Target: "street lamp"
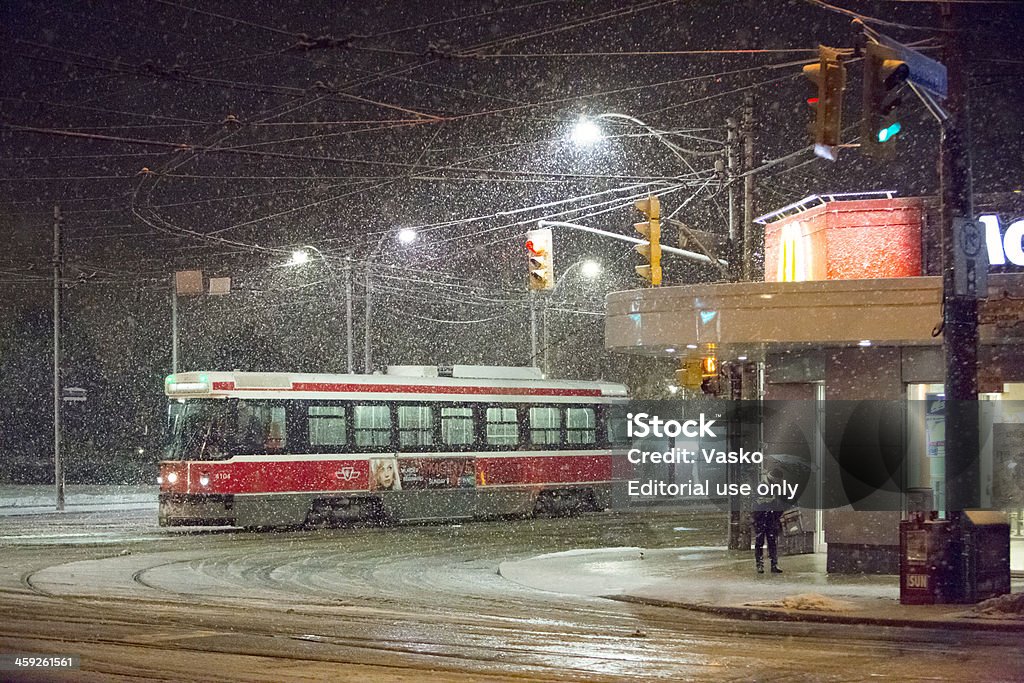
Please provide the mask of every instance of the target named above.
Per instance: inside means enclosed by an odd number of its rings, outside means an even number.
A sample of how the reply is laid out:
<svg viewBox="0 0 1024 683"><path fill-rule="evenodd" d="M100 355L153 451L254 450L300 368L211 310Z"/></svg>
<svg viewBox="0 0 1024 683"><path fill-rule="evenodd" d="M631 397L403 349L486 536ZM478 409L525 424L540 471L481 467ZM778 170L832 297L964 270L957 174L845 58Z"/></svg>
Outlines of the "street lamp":
<svg viewBox="0 0 1024 683"><path fill-rule="evenodd" d="M595 122L586 118L582 118L574 127L571 133L571 137L574 144L581 147L589 146L601 141L604 137L602 130Z"/></svg>
<svg viewBox="0 0 1024 683"><path fill-rule="evenodd" d="M380 257L386 238L392 233L388 231L381 234L379 239L373 249L364 260L364 287L365 291L364 312L364 372L368 374L372 372L372 315L373 303L371 273L372 269L370 265ZM408 246L415 242L418 238L418 232L412 228L401 228L395 236L400 244Z"/></svg>
<svg viewBox="0 0 1024 683"><path fill-rule="evenodd" d="M603 271L603 266L599 261L592 259L580 259L572 264L563 272L548 296L543 299L541 314L542 348L541 352L542 364L542 372L546 378L550 373L550 354L548 305L550 300L567 280L569 275L573 270L577 270L580 276L587 280L596 281ZM534 336L536 333L536 325L532 326ZM536 338L534 337L533 347L536 348Z"/></svg>
<svg viewBox="0 0 1024 683"><path fill-rule="evenodd" d="M722 154L721 149L702 151L685 148L668 139L667 135L673 134L673 131L662 131L639 119L628 115L616 113L601 113L592 118L581 119L572 130L571 137L574 143L582 147L589 146L603 139L604 134L596 120L624 121L630 124L641 127L666 147L692 170L694 169L683 155L696 156L718 156ZM712 142L719 147L723 145L721 141L699 138L706 142Z"/></svg>
<svg viewBox="0 0 1024 683"><path fill-rule="evenodd" d="M581 262L579 271L581 276L589 280L594 280L600 277L603 269L601 263L595 260L589 259Z"/></svg>
<svg viewBox="0 0 1024 683"><path fill-rule="evenodd" d="M351 261L346 258L345 269L346 348L347 366L347 372L352 375L354 362L353 343L353 325L352 304L353 294L352 290ZM328 272L331 279L337 287L337 276L329 260L319 249L310 245L306 245L292 251L291 257L286 265L293 266L301 266L309 263L309 251L315 252L323 263Z"/></svg>
<svg viewBox="0 0 1024 683"><path fill-rule="evenodd" d="M730 143L703 137L692 136L682 131L666 131L657 129L636 117L617 113L601 113L591 119L585 118L580 120L574 128L571 135L573 142L579 146L589 146L604 137L596 121L603 120L626 123L643 129L665 147L693 174L699 174L689 157L721 157L724 153L728 158L724 161L720 159L716 161L716 176L719 171L719 164L723 172L727 165L731 169L726 162L730 157L728 153ZM667 138L671 135L685 135L701 142L714 144L714 150L699 150L686 148ZM737 237L733 216L734 192L731 177L728 186L728 198L729 214L728 225L729 239L734 243ZM728 264L718 259L709 258L710 262L718 267L726 276ZM712 253L702 246L701 248L708 257ZM706 188L710 182L709 178L700 189Z"/></svg>

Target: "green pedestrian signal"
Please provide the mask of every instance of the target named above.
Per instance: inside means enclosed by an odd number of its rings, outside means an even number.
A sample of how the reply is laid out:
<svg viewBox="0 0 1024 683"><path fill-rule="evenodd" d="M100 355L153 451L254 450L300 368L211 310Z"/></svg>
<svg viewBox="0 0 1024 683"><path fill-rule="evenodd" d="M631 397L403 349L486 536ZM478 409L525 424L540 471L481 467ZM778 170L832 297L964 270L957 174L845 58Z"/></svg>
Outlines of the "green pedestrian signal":
<svg viewBox="0 0 1024 683"><path fill-rule="evenodd" d="M894 123L885 128L878 131L877 136L878 142L883 143L887 141L896 135L901 131L902 127L899 122L894 122Z"/></svg>

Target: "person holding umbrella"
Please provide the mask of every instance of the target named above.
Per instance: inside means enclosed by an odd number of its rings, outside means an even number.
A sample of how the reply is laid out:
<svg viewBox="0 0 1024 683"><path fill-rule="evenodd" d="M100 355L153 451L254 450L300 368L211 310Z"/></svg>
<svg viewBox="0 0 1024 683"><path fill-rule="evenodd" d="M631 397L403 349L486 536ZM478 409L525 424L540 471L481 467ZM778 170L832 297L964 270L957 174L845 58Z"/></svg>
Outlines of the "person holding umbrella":
<svg viewBox="0 0 1024 683"><path fill-rule="evenodd" d="M783 573L778 564L778 555L777 540L781 527L781 516L787 504L777 495L766 494L755 497L753 501L752 520L755 537L755 557L756 569L759 574L764 573L763 549L767 542L770 564L770 571L774 574ZM783 475L780 469L772 468L764 476L763 481L769 485L782 483Z"/></svg>

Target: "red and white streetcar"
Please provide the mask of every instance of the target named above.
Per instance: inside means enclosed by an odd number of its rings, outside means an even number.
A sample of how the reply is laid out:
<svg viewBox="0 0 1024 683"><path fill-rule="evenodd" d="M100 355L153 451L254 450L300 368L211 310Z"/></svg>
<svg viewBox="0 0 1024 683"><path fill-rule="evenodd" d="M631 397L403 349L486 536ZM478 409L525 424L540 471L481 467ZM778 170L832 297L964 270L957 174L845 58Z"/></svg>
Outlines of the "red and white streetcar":
<svg viewBox="0 0 1024 683"><path fill-rule="evenodd" d="M316 525L355 519L406 521L525 515L540 511L603 509L610 503L613 453L625 451L610 428L612 407L626 402L626 387L617 384L543 379L535 368L393 366L383 376L228 372L189 372L168 376L165 388L171 402L168 448L160 469L159 521L161 525L227 525L249 527Z"/></svg>

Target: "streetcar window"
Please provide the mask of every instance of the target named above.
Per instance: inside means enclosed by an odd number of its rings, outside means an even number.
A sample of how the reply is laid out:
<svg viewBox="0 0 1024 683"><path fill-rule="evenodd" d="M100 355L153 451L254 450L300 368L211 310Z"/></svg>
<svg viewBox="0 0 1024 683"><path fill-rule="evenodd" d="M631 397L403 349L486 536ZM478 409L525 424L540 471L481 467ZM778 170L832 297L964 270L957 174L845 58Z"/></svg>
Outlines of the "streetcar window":
<svg viewBox="0 0 1024 683"><path fill-rule="evenodd" d="M488 407L486 411L486 442L490 445L518 445L518 431L517 410L513 408Z"/></svg>
<svg viewBox="0 0 1024 683"><path fill-rule="evenodd" d="M529 411L530 437L530 442L534 444L561 444L561 414L558 407L531 407Z"/></svg>
<svg viewBox="0 0 1024 683"><path fill-rule="evenodd" d="M253 401L239 401L235 434L240 451L244 453L274 452L284 450L286 442L285 406Z"/></svg>
<svg viewBox="0 0 1024 683"><path fill-rule="evenodd" d="M433 409L428 406L398 406L398 415L399 442L401 446L422 446L433 445Z"/></svg>
<svg viewBox="0 0 1024 683"><path fill-rule="evenodd" d="M625 409L621 407L616 406L607 410L606 415L606 421L607 437L610 444L615 445L625 445L630 443L630 439L627 434L627 422Z"/></svg>
<svg viewBox="0 0 1024 683"><path fill-rule="evenodd" d="M384 405L355 405L353 409L353 428L356 446L372 447L377 446L388 446L391 442L391 419L389 406Z"/></svg>
<svg viewBox="0 0 1024 683"><path fill-rule="evenodd" d="M441 407L441 441L447 445L470 445L475 441L474 436L473 412L471 407Z"/></svg>
<svg viewBox="0 0 1024 683"><path fill-rule="evenodd" d="M347 441L346 406L330 405L322 405L320 406L309 406L307 414L309 442L310 446L338 446L345 445Z"/></svg>
<svg viewBox="0 0 1024 683"><path fill-rule="evenodd" d="M216 460L230 457L231 436L235 435L235 410L232 402L193 400L182 404L178 410L172 412L166 458L173 460Z"/></svg>
<svg viewBox="0 0 1024 683"><path fill-rule="evenodd" d="M593 408L571 408L566 408L565 415L568 444L596 444L596 423L595 412Z"/></svg>
<svg viewBox="0 0 1024 683"><path fill-rule="evenodd" d="M284 406L260 401L216 400L193 400L187 402L173 414L167 455L168 459L203 460L216 460L238 455L282 451L286 445L286 411Z"/></svg>

